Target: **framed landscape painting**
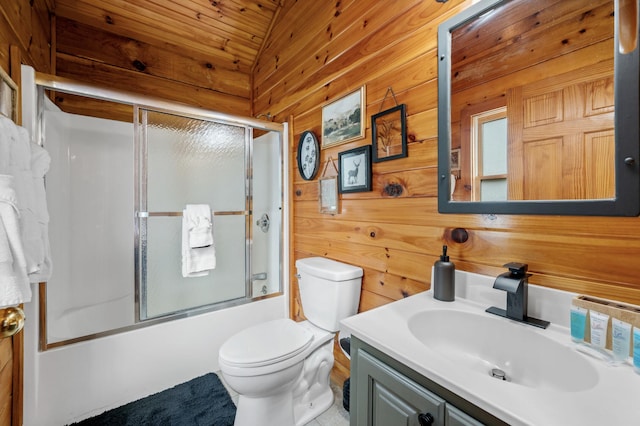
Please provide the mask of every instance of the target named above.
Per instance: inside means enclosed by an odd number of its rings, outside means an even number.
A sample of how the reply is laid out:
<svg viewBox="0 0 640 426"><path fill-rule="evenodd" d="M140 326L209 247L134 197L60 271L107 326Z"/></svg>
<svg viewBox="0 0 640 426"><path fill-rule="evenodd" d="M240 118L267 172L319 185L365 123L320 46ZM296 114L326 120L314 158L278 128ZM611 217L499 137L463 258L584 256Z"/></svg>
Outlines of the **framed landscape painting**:
<svg viewBox="0 0 640 426"><path fill-rule="evenodd" d="M356 139L364 137L364 115L365 117L364 105L365 87L363 86L357 90L348 94L341 98L326 105L322 109L322 148L340 144Z"/></svg>

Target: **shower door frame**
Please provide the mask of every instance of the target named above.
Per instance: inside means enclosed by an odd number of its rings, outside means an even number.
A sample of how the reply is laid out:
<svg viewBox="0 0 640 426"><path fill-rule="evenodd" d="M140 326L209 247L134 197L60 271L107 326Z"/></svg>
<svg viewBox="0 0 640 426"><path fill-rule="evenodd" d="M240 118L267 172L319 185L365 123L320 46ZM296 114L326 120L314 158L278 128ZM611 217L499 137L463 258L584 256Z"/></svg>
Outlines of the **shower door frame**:
<svg viewBox="0 0 640 426"><path fill-rule="evenodd" d="M254 301L288 294L287 287L288 277L283 272L289 270L288 239L283 237L288 234L289 221L288 196L286 189L288 185L288 151L289 127L287 122L281 123L260 120L250 117L244 117L177 103L155 97L125 92L38 72L35 72L35 79L37 98L37 123L34 130L37 143L42 147L44 140L44 102L45 90L65 93L132 106L135 110L142 108L157 111L168 111L190 117L212 121L219 123L247 128L246 136L252 143L254 130L278 133L280 160L279 166L281 185L280 191L281 211L280 222L282 231L279 236L280 259L279 266L279 291L267 295L250 298L246 297L234 300L229 303L223 302L146 320L140 320L138 285L135 282L134 323L130 325L57 342L48 343L47 332L47 304L46 300L47 282L41 282L38 287L39 297L39 350L43 351L75 343L129 331L187 317ZM135 273L134 282L138 280L137 224L133 223ZM244 285L251 287L251 264L247 260L245 269L250 270ZM251 243L251 227L249 222L245 243L248 247ZM252 173L252 156L250 156L247 173ZM135 115L131 120L134 127L134 138L137 133ZM246 194L250 199L248 204L251 208L252 194L249 187ZM137 163L133 173L138 173ZM251 292L252 288L247 288L245 292ZM132 220L138 221L137 215ZM247 217L251 217L249 210Z"/></svg>
<svg viewBox="0 0 640 426"><path fill-rule="evenodd" d="M150 212L147 203L148 171L148 136L146 132L147 126L148 112L177 115L174 111L134 105L134 121L135 144L134 153L135 172L134 181L135 187L134 194L135 200L134 209L136 217L135 230L135 254L134 265L136 271L135 280L135 323L151 321L159 318L172 317L185 313L189 316L212 310L213 305L217 310L245 303L253 298L251 248L252 244L253 190L252 178L253 174L253 130L252 126L232 124L244 130L244 177L245 209L236 211L212 211L212 216L244 216L245 240L245 272L245 296L205 305L177 310L154 316L142 318L141 312L147 312L147 239L147 218L152 217L181 217L183 212ZM179 116L184 118L207 121L218 124L231 125L215 120L211 120L201 116L181 114ZM282 294L281 291L260 297Z"/></svg>

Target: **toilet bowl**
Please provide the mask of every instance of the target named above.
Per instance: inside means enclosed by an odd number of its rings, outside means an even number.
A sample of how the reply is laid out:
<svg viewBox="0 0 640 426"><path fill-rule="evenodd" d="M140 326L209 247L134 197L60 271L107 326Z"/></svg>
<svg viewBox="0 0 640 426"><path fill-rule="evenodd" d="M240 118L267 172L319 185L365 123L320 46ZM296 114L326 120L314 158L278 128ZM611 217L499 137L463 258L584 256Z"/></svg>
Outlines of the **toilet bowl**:
<svg viewBox="0 0 640 426"><path fill-rule="evenodd" d="M329 374L333 364L333 334L318 328L307 322L297 323L289 319L278 319L245 329L228 340L221 348L219 356L220 369L227 384L239 394L238 406L235 425L292 425L305 424L331 406L333 398L330 388L318 385L312 390L312 386L325 371ZM262 352L259 348L263 347L268 351ZM296 422L296 410L299 414Z"/></svg>
<svg viewBox="0 0 640 426"><path fill-rule="evenodd" d="M308 258L296 261L302 305L307 321L297 322L290 319L279 319L266 322L246 329L229 338L221 347L219 353L219 364L222 375L229 387L239 394L235 426L261 425L289 426L306 424L333 405L333 394L330 387L329 377L334 361L333 351L334 339L339 327L339 320L357 313L363 269L324 258Z"/></svg>

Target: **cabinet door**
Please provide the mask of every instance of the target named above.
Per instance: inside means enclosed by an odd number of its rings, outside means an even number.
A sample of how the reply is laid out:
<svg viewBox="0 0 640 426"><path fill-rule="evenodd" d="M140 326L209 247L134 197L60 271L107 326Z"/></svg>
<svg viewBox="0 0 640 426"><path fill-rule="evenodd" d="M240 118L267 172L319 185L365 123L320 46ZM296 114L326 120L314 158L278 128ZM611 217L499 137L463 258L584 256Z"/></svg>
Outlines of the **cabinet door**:
<svg viewBox="0 0 640 426"><path fill-rule="evenodd" d="M410 379L375 358L363 350L358 350L358 356L356 378L358 382L357 392L355 396L357 403L357 425L376 426L420 426L418 415L429 413L434 419L432 425L437 426L444 426L445 404L444 400Z"/></svg>
<svg viewBox="0 0 640 426"><path fill-rule="evenodd" d="M455 407L449 404L447 404L445 417L446 421L445 422L447 426L483 426L483 424Z"/></svg>

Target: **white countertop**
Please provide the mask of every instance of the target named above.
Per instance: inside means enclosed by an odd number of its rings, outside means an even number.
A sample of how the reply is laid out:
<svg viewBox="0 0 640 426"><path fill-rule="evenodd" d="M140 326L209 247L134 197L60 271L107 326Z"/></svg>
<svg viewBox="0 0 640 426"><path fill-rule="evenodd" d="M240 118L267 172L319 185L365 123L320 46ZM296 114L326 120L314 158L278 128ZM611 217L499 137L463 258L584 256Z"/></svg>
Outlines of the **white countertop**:
<svg viewBox="0 0 640 426"><path fill-rule="evenodd" d="M603 360L575 351L597 370L598 379L596 385L587 390L573 391L531 387L512 382L496 380L487 374L464 368L457 368L445 357L421 342L412 334L408 326L409 319L416 313L427 310L446 309L466 311L495 317L483 311L490 306L505 307L506 293L492 288L493 278L464 272L456 271L456 300L452 302L443 302L434 299L431 291L424 292L342 320L342 330L355 336L412 369L511 425L534 425L538 426L561 425L611 425L620 426L640 424L640 375L634 372L631 363L613 367ZM546 288L529 284L529 315L552 322L548 329L539 329L503 318L519 327L526 327L574 350L576 346L570 339L569 322L570 301L575 294ZM429 324L431 328L439 324Z"/></svg>

